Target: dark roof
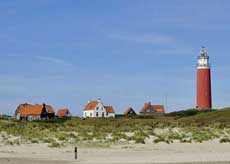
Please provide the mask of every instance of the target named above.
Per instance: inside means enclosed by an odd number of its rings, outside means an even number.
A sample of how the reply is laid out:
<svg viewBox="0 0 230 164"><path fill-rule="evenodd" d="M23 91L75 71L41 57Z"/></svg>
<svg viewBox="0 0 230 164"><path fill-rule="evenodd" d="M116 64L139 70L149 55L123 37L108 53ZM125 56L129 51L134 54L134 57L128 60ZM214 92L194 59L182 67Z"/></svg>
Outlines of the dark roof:
<svg viewBox="0 0 230 164"><path fill-rule="evenodd" d="M131 114L136 114L136 112L131 108L133 107L129 107L129 109L128 107L124 113L124 115L126 115L130 114L131 110L133 113Z"/></svg>

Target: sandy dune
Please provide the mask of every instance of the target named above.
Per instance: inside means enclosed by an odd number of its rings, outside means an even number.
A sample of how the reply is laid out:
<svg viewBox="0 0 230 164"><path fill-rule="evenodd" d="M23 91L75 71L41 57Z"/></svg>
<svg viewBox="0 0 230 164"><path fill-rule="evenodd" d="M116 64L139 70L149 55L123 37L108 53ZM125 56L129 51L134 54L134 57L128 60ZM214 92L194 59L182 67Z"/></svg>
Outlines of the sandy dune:
<svg viewBox="0 0 230 164"><path fill-rule="evenodd" d="M181 143L167 144L163 143L159 144L132 144L126 145L118 144L120 145L115 145L109 148L98 148L94 147L90 148L85 146L78 146L78 160L74 160L74 146L72 147L70 146L62 148L49 148L43 144L26 145L16 146L0 146L0 164L25 164L29 163L38 164L56 164L67 163L65 164L74 163L131 163L183 163L187 162L192 163L230 163L230 144L221 144L217 142L213 141L212 142L196 143L191 144L187 143Z"/></svg>

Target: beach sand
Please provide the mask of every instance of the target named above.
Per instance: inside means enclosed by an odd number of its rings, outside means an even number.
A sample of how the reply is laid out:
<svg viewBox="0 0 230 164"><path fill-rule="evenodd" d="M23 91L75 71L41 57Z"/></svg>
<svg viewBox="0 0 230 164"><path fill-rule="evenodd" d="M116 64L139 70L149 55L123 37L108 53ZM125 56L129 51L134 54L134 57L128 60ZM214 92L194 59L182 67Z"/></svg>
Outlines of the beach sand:
<svg viewBox="0 0 230 164"><path fill-rule="evenodd" d="M139 163L194 163L198 164L199 163L204 164L208 163L213 164L219 163L220 164L230 163L230 144L221 144L216 141L208 141L210 142L198 143L178 143L168 144L164 143L156 144L120 144L114 145L110 147L98 147L78 146L78 158L76 161L74 158L74 147L75 145L62 148L50 148L43 144L22 145L16 146L0 146L0 164L60 164L83 163L81 164L90 163L88 164L101 163L115 164L128 163L132 164Z"/></svg>
<svg viewBox="0 0 230 164"><path fill-rule="evenodd" d="M70 164L68 163L72 164L69 162L64 161L60 161L44 160L34 159L18 158L0 158L0 163L3 164Z"/></svg>

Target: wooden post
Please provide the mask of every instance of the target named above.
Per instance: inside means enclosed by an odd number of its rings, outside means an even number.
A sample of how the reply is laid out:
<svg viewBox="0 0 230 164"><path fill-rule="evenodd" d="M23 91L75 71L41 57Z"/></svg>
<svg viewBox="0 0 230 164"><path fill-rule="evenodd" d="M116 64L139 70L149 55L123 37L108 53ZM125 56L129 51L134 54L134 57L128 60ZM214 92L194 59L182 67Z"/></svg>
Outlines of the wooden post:
<svg viewBox="0 0 230 164"><path fill-rule="evenodd" d="M75 160L77 160L77 147L75 147Z"/></svg>

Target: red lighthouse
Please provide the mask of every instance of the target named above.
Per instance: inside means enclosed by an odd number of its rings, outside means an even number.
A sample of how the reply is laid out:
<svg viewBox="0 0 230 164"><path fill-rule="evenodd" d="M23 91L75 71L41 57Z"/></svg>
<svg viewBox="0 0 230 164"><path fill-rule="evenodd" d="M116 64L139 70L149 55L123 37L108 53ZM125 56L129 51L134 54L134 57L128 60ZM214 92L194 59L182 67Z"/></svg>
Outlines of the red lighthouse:
<svg viewBox="0 0 230 164"><path fill-rule="evenodd" d="M198 57L197 70L197 103L196 107L198 110L203 109L211 109L212 107L211 87L211 74L209 61L209 57L205 48L203 46Z"/></svg>

